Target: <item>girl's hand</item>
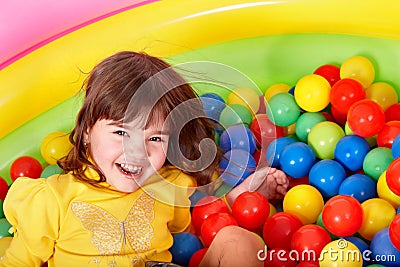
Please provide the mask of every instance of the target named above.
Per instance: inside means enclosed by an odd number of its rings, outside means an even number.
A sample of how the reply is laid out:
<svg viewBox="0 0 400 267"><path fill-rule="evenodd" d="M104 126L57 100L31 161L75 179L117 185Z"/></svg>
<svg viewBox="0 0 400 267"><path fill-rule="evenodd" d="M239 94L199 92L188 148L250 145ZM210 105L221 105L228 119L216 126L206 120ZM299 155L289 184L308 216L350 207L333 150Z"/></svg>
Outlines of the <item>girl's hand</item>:
<svg viewBox="0 0 400 267"><path fill-rule="evenodd" d="M244 192L249 191L255 191L259 192L265 196L269 200L282 199L286 193L289 185L289 181L287 177L283 171L273 168L269 167L265 167L258 170L248 177L240 184L231 190L226 196L226 199L231 207L237 196Z"/></svg>

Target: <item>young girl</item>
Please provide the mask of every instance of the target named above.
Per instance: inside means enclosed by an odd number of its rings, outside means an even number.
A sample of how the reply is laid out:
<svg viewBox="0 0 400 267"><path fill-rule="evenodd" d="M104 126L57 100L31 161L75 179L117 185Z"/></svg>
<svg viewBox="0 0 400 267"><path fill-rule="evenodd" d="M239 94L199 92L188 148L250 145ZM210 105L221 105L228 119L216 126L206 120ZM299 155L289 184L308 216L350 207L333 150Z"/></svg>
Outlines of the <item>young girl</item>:
<svg viewBox="0 0 400 267"><path fill-rule="evenodd" d="M74 147L67 156L58 162L66 174L52 176L46 179L19 178L12 185L4 202L4 211L15 232L10 246L0 262L0 266L40 266L46 262L50 266L144 266L147 261L171 262L172 256L168 250L173 242L172 234L188 230L191 226L189 197L197 186L209 184L214 173L217 169L221 155L216 146L210 147L210 140L214 140L214 125L204 115L201 104L191 87L163 60L142 53L120 52L104 60L92 70L85 83L85 99L69 138ZM255 234L238 227L227 227L220 231L202 261L202 266L264 266L257 258L257 251L264 249L263 243ZM269 198L283 198L289 182L283 172L263 167L226 195L227 202L231 204L239 194L250 189L258 190Z"/></svg>

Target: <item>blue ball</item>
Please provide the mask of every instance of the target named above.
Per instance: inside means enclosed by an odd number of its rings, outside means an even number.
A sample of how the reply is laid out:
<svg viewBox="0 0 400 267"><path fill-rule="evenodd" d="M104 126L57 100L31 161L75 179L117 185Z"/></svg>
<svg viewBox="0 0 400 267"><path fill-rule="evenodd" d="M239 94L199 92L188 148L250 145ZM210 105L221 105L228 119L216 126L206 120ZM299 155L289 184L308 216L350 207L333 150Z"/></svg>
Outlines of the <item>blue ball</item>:
<svg viewBox="0 0 400 267"><path fill-rule="evenodd" d="M334 152L334 158L339 162L346 168L351 171L357 171L363 169L363 162L365 157L370 150L370 147L367 141L363 138L357 135L346 135L339 140L336 145Z"/></svg>
<svg viewBox="0 0 400 267"><path fill-rule="evenodd" d="M199 97L202 103L204 111L207 117L212 119L216 121L218 121L221 113L223 109L224 109L226 105L222 97L217 94L213 93L208 93L204 94Z"/></svg>
<svg viewBox="0 0 400 267"><path fill-rule="evenodd" d="M169 250L172 255L172 262L184 266L188 266L190 259L195 252L203 248L203 246L199 238L195 235L191 233L187 232L183 232L173 235L173 245Z"/></svg>
<svg viewBox="0 0 400 267"><path fill-rule="evenodd" d="M279 167L279 161L282 150L288 145L296 142L295 140L289 137L280 137L278 138L273 140L268 146L266 152L266 158L272 167L277 168Z"/></svg>
<svg viewBox="0 0 400 267"><path fill-rule="evenodd" d="M354 174L344 179L339 188L339 195L346 195L351 196L357 199L361 203L366 200L377 197L376 183L373 179L366 175L362 174Z"/></svg>
<svg viewBox="0 0 400 267"><path fill-rule="evenodd" d="M400 266L400 250L396 249L390 239L389 232L389 228L384 228L376 234L372 239L370 244L371 256L370 254L371 259L380 259L378 263L388 267Z"/></svg>
<svg viewBox="0 0 400 267"><path fill-rule="evenodd" d="M225 153L221 159L219 165L220 169L224 172L220 175L226 184L231 186L235 186L241 183L246 178L255 171L256 167L256 162L252 155L246 151L238 149L234 149Z"/></svg>
<svg viewBox="0 0 400 267"><path fill-rule="evenodd" d="M331 159L325 159L320 161L319 161L312 166L309 173L309 183L318 189L324 198L329 198L334 196L338 194L339 188L342 182L346 177L346 172L342 165L336 161Z"/></svg>
<svg viewBox="0 0 400 267"><path fill-rule="evenodd" d="M279 163L281 169L288 175L294 178L301 178L307 176L311 168L316 161L316 157L311 147L304 143L300 142L296 142L286 146L282 151L280 156Z"/></svg>
<svg viewBox="0 0 400 267"><path fill-rule="evenodd" d="M356 246L360 251L362 255L368 255L369 251L369 246L365 241L358 237L352 236L348 237L344 237L344 239L350 242ZM363 266L367 266L369 262L365 259L363 259Z"/></svg>
<svg viewBox="0 0 400 267"><path fill-rule="evenodd" d="M225 153L230 150L235 149L241 149L246 151L252 154L255 152L256 146L256 141L254 136L249 128L243 125L234 125L226 129L221 135L219 141L222 152Z"/></svg>
<svg viewBox="0 0 400 267"><path fill-rule="evenodd" d="M399 156L400 158L400 133L394 140L392 146L392 154L394 159L398 158Z"/></svg>

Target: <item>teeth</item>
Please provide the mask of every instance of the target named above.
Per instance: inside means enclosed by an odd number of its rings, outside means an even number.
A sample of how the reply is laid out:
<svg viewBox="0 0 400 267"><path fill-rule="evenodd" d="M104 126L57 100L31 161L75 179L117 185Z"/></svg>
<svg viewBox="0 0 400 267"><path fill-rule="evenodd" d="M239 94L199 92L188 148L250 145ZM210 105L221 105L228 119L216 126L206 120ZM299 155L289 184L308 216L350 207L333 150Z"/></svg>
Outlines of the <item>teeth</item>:
<svg viewBox="0 0 400 267"><path fill-rule="evenodd" d="M142 172L142 167L140 166L134 166L127 164L124 163L120 164L120 165L124 172L126 172L134 175L138 174Z"/></svg>

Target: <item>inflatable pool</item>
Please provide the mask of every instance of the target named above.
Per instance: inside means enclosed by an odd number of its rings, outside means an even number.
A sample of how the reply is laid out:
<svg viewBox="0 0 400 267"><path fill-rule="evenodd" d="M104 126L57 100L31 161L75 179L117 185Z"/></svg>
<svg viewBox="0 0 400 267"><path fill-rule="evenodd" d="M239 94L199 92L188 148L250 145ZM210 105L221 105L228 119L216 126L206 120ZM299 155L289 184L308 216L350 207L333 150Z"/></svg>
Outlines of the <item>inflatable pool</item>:
<svg viewBox="0 0 400 267"><path fill-rule="evenodd" d="M139 50L165 58L173 64L191 61L211 61L226 64L243 72L255 82L263 92L272 84L283 83L294 85L301 76L313 72L317 66L328 63L339 64L349 57L355 55L367 56L377 68L375 80L391 83L400 95L400 79L397 72L400 67L400 21L398 17L400 2L396 0L374 2L337 0L333 1L304 0L288 1L249 1L241 0L219 1L206 0L202 1L186 0L152 1L126 0L115 3L106 0L72 1L58 1L56 6L51 0L35 1L34 6L23 0L0 4L1 38L0 51L0 175L10 183L9 171L11 163L19 156L30 155L44 162L39 150L41 142L46 135L55 131L70 131L81 100L78 93L85 75L97 62L116 51L127 50Z"/></svg>

